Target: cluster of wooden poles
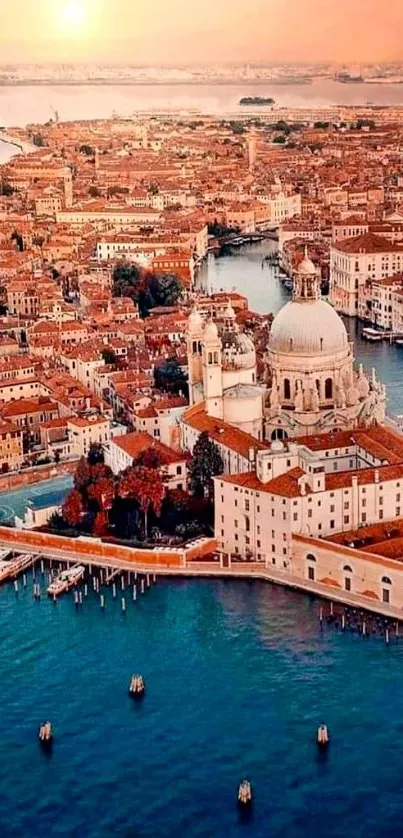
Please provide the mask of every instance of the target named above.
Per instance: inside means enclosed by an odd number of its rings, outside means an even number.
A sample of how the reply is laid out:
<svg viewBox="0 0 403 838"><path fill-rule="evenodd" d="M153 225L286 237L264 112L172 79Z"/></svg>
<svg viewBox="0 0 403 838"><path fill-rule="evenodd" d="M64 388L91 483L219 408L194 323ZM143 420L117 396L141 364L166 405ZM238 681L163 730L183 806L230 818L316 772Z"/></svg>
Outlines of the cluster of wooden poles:
<svg viewBox="0 0 403 838"><path fill-rule="evenodd" d="M383 639L387 645L392 641L396 641L399 637L403 637L403 632L400 633L399 621L393 621L384 616L348 606L344 606L330 602L328 607L320 604L319 611L319 618L320 626L322 630L326 624L342 631L349 631L366 637L373 636Z"/></svg>
<svg viewBox="0 0 403 838"><path fill-rule="evenodd" d="M82 605L91 588L99 597L99 603L102 610L106 609L106 594L101 590L101 586L105 586L111 589L113 599L120 598L121 610L125 613L127 601L136 602L138 594L142 596L151 585L156 583L156 573L148 573L141 575L136 571L128 571L112 568L98 568L99 575L93 574L93 568L90 564L88 568L89 578L82 586L82 590L77 587L72 589L74 599L74 603L77 608ZM48 560L50 564L49 572L45 567L45 560L40 560L40 573L46 577L45 591L42 587L34 564L32 574L32 590L34 599L40 599L42 594L46 592L47 585L54 581L54 577L62 568L65 563L56 562L54 567L52 561ZM28 583L27 574L24 573L21 579L14 579L14 589L17 594L21 588L26 590ZM58 602L55 596L52 601ZM92 578L92 587L89 583Z"/></svg>

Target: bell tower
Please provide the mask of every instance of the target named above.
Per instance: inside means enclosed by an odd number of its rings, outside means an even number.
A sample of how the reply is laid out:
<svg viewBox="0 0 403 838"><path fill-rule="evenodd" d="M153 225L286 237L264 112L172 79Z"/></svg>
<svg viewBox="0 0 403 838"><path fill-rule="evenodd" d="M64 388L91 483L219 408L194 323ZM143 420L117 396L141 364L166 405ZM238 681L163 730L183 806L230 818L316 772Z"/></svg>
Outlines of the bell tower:
<svg viewBox="0 0 403 838"><path fill-rule="evenodd" d="M200 402L203 398L202 384L203 383L202 345L204 324L200 314L195 308L190 315L188 323L187 342L188 367L189 389L189 399L191 405Z"/></svg>
<svg viewBox="0 0 403 838"><path fill-rule="evenodd" d="M204 330L203 339L202 359L203 369L203 387L207 415L223 419L223 396L222 373L221 343L215 323L210 321Z"/></svg>

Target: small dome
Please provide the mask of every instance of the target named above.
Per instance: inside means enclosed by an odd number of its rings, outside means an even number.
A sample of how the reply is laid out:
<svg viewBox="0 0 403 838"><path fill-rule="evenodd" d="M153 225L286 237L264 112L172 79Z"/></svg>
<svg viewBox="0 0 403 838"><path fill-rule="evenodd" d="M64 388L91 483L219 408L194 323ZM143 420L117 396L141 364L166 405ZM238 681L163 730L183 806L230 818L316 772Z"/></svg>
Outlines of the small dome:
<svg viewBox="0 0 403 838"><path fill-rule="evenodd" d="M245 368L256 365L256 354L254 344L251 338L243 332L224 332L222 335L222 353L224 363L229 364L234 367L239 368Z"/></svg>
<svg viewBox="0 0 403 838"><path fill-rule="evenodd" d="M270 449L273 452L279 452L284 450L284 444L280 439L276 439L271 442Z"/></svg>
<svg viewBox="0 0 403 838"><path fill-rule="evenodd" d="M202 328L204 324L203 319L200 313L197 309L193 309L190 315L188 321L188 327L194 330Z"/></svg>
<svg viewBox="0 0 403 838"><path fill-rule="evenodd" d="M269 350L279 353L311 356L321 354L332 354L344 351L347 353L349 346L348 336L343 322L331 305L323 300L315 300L311 301L291 301L286 304L275 317L270 331L268 346Z"/></svg>
<svg viewBox="0 0 403 838"><path fill-rule="evenodd" d="M218 330L216 324L211 320L210 320L205 327L203 335L204 339L217 339L218 337Z"/></svg>
<svg viewBox="0 0 403 838"><path fill-rule="evenodd" d="M224 315L225 319L235 319L236 315L234 310L229 301L225 310Z"/></svg>
<svg viewBox="0 0 403 838"><path fill-rule="evenodd" d="M301 275L305 275L309 276L316 275L316 268L313 262L306 256L305 256L298 266L297 272Z"/></svg>

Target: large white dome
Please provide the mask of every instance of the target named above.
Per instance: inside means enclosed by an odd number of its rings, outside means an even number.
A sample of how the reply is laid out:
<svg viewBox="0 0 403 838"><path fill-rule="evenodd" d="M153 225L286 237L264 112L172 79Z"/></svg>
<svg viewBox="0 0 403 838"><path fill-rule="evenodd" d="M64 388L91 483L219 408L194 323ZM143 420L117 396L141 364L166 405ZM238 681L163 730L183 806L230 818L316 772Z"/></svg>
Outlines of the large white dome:
<svg viewBox="0 0 403 838"><path fill-rule="evenodd" d="M283 307L274 319L270 332L268 347L272 352L302 355L312 355L338 353L349 348L349 342L345 327L341 319L334 309L325 300L315 300L311 301L290 301Z"/></svg>

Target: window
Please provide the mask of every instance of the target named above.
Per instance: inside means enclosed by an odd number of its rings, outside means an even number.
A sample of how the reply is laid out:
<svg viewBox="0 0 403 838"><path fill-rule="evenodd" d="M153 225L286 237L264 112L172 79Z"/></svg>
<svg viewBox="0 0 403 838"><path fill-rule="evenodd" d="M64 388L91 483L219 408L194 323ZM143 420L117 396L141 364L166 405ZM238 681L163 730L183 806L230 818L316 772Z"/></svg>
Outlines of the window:
<svg viewBox="0 0 403 838"><path fill-rule="evenodd" d="M325 381L325 398L327 399L331 399L333 395L333 383L331 378L327 378Z"/></svg>
<svg viewBox="0 0 403 838"><path fill-rule="evenodd" d="M178 475L182 475L182 468L181 466L177 466L176 469L176 474Z"/></svg>
<svg viewBox="0 0 403 838"><path fill-rule="evenodd" d="M245 516L245 531L248 532L250 531L250 520L248 516Z"/></svg>
<svg viewBox="0 0 403 838"><path fill-rule="evenodd" d="M289 400L291 397L291 391L290 380L288 379L284 379L284 399Z"/></svg>
<svg viewBox="0 0 403 838"><path fill-rule="evenodd" d="M391 579L387 576L383 576L381 581L382 581L383 584L391 585L392 584Z"/></svg>
<svg viewBox="0 0 403 838"><path fill-rule="evenodd" d="M249 511L250 507L250 504L249 500L245 500L245 510L248 511Z"/></svg>
<svg viewBox="0 0 403 838"><path fill-rule="evenodd" d="M349 577L345 577L344 582L344 586L346 591L351 591L351 578Z"/></svg>
<svg viewBox="0 0 403 838"><path fill-rule="evenodd" d="M306 557L306 560L312 562L316 562L316 558L313 554L309 553Z"/></svg>
<svg viewBox="0 0 403 838"><path fill-rule="evenodd" d="M332 519L330 522L330 529L334 529L335 527L335 520Z"/></svg>
<svg viewBox="0 0 403 838"><path fill-rule="evenodd" d="M346 515L344 517L344 524L349 524L349 517L350 516Z"/></svg>
<svg viewBox="0 0 403 838"><path fill-rule="evenodd" d="M315 579L315 569L313 566L309 566L308 569L308 579L312 581L316 580Z"/></svg>
<svg viewBox="0 0 403 838"><path fill-rule="evenodd" d="M390 601L390 590L386 588L383 588L382 591L382 601L385 603L389 603Z"/></svg>

